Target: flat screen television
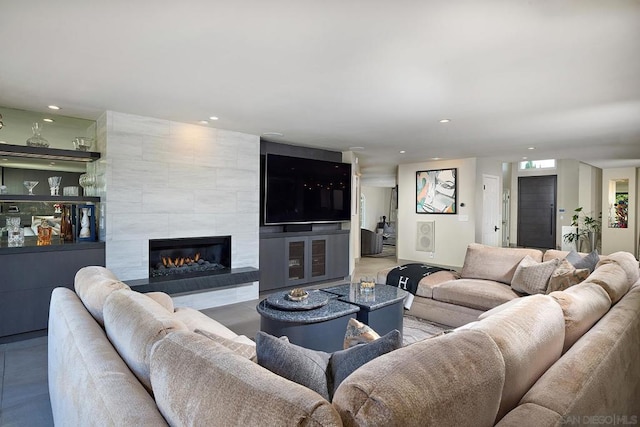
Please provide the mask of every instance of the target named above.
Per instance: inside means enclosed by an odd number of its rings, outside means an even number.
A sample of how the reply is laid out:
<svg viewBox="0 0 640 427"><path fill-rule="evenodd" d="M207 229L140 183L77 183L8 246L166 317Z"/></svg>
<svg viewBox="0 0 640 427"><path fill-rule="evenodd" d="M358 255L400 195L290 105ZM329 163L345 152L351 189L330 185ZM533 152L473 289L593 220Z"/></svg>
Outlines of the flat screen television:
<svg viewBox="0 0 640 427"><path fill-rule="evenodd" d="M263 225L320 223L349 221L351 214L351 165L344 163L272 154L266 154L264 168Z"/></svg>

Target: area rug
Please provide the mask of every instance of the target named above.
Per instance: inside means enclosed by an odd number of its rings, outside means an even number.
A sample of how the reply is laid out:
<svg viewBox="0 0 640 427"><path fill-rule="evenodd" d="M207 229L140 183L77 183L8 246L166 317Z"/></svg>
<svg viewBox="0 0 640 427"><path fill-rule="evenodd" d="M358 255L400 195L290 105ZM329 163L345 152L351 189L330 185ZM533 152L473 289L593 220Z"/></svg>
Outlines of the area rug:
<svg viewBox="0 0 640 427"><path fill-rule="evenodd" d="M434 323L409 315L405 315L403 322L403 345L405 346L437 335L443 332L450 330L451 328L445 325Z"/></svg>

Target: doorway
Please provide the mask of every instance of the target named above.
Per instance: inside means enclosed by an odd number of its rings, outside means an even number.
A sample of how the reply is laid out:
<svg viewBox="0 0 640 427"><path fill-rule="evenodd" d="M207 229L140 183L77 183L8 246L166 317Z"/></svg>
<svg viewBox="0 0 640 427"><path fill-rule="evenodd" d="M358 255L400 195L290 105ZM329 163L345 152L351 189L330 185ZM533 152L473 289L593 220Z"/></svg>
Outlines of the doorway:
<svg viewBox="0 0 640 427"><path fill-rule="evenodd" d="M499 246L501 242L500 221L499 176L496 176L483 174L483 209L482 232L482 243L489 246Z"/></svg>
<svg viewBox="0 0 640 427"><path fill-rule="evenodd" d="M518 246L545 249L554 249L556 245L556 213L557 175L545 175L547 176L518 177L518 199L517 242Z"/></svg>

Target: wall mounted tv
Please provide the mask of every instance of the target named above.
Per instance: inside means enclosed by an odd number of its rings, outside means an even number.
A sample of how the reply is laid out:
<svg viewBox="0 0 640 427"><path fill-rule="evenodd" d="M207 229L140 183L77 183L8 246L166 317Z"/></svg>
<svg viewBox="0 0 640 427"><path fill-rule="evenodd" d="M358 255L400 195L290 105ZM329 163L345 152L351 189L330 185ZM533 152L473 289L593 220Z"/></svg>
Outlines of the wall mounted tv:
<svg viewBox="0 0 640 427"><path fill-rule="evenodd" d="M290 224L303 224L329 222L341 222L350 220L351 198L351 164L271 154L266 154L264 170L264 210L263 223L267 225Z"/></svg>

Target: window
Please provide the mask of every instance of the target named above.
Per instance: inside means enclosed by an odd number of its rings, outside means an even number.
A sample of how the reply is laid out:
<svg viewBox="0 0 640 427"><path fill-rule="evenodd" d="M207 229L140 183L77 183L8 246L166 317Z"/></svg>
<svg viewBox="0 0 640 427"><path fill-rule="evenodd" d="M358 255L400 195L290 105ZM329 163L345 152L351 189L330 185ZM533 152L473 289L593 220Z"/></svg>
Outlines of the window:
<svg viewBox="0 0 640 427"><path fill-rule="evenodd" d="M556 159L547 159L545 160L528 160L519 162L519 170L542 169L552 169L556 167Z"/></svg>

